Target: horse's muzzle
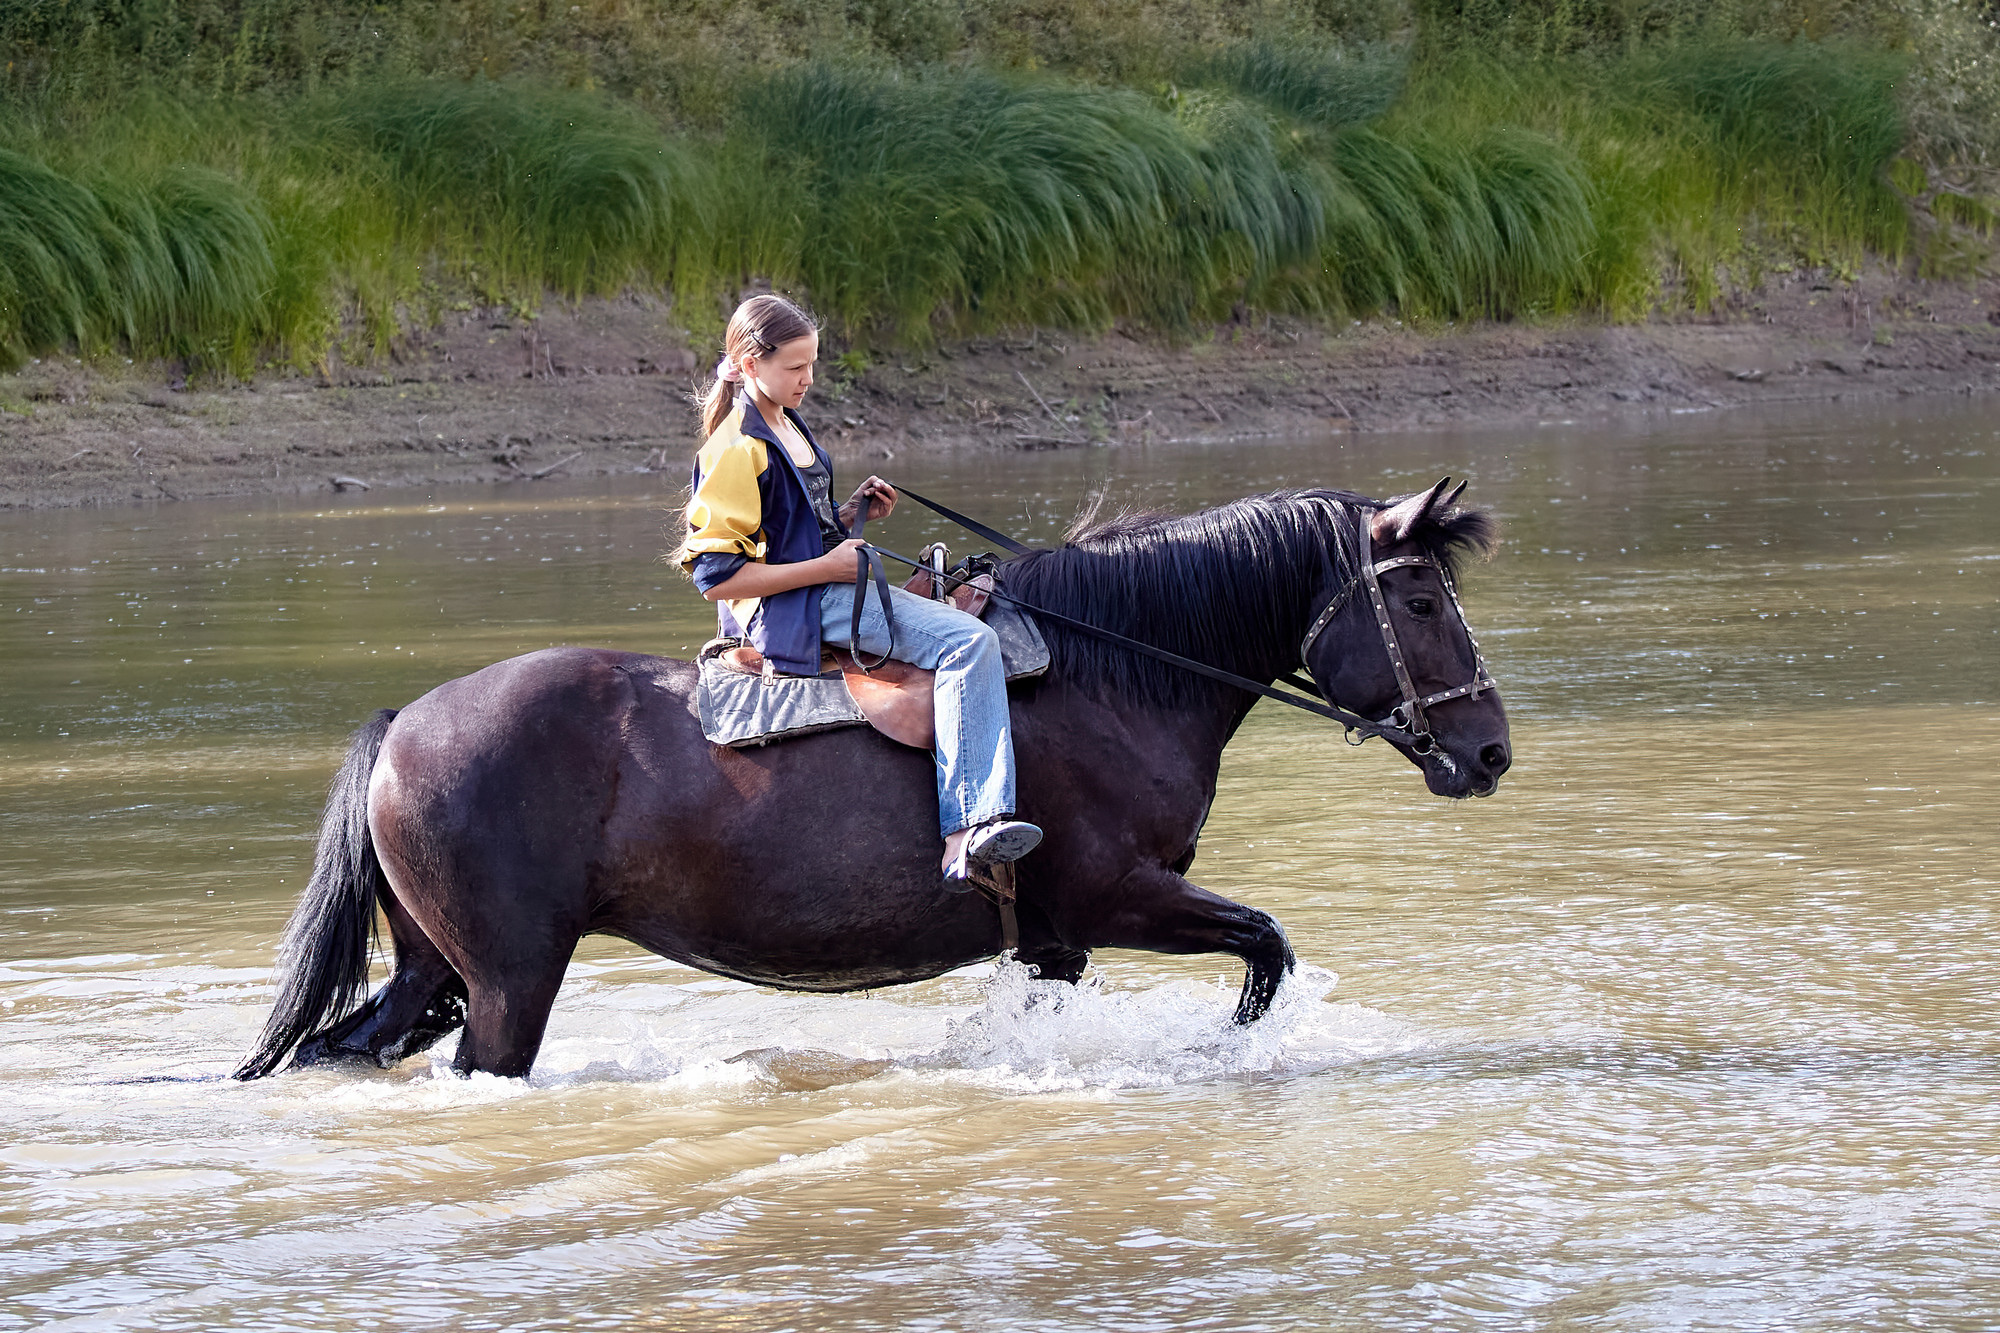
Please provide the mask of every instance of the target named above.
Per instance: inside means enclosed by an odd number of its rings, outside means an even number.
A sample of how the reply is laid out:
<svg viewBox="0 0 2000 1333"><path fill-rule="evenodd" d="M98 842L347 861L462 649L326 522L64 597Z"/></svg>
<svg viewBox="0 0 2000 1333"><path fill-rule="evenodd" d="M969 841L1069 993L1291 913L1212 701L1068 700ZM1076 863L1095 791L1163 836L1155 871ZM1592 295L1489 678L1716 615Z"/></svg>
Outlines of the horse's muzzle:
<svg viewBox="0 0 2000 1333"><path fill-rule="evenodd" d="M1473 755L1455 756L1449 747L1440 746L1426 753L1408 755L1424 772L1427 787L1433 794L1453 799L1490 796L1497 791L1500 778L1511 766L1511 756L1508 746L1502 742L1494 742L1481 746Z"/></svg>

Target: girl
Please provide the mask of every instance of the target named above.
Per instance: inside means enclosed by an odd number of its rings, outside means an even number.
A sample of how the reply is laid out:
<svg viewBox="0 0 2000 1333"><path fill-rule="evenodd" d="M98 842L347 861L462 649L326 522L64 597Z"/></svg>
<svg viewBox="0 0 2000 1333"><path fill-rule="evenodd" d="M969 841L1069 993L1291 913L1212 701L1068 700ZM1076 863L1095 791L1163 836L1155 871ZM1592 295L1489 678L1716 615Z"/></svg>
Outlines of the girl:
<svg viewBox="0 0 2000 1333"><path fill-rule="evenodd" d="M871 521L891 514L898 496L889 484L871 475L837 512L833 505L830 461L796 412L814 380L819 330L795 305L775 295L746 300L731 317L714 383L701 401L704 442L696 458L686 537L677 558L707 599L717 603L720 634L747 637L780 672L818 674L822 640L848 643L861 541L847 535L863 504ZM936 772L947 886L964 891L971 863L1011 862L1034 848L1043 836L1035 825L1014 820L1015 775L1004 673L997 638L988 625L954 608L893 587L896 656L935 673ZM878 599L866 599L856 651L879 656L891 648L888 623Z"/></svg>

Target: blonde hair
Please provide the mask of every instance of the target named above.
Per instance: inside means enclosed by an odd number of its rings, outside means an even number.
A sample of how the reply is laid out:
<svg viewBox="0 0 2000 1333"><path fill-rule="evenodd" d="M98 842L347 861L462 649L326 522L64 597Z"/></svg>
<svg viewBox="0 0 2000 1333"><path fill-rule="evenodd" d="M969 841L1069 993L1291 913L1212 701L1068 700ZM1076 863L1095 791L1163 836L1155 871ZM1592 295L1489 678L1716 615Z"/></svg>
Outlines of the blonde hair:
<svg viewBox="0 0 2000 1333"><path fill-rule="evenodd" d="M816 323L794 303L782 297L766 294L750 298L737 307L725 331L724 358L738 367L746 356L767 356L786 343L816 331ZM714 434L731 410L736 382L717 377L706 392L698 398L704 439Z"/></svg>

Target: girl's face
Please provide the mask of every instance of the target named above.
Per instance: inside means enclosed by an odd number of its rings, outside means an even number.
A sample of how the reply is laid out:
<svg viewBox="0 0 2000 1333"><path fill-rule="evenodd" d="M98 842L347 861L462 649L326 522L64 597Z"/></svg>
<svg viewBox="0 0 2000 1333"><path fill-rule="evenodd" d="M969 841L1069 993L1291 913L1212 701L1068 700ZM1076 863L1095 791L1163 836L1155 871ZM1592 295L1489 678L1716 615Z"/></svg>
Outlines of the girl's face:
<svg viewBox="0 0 2000 1333"><path fill-rule="evenodd" d="M744 375L767 400L792 409L798 408L814 381L814 370L819 348L818 332L814 331L782 344L767 355L745 357L741 363Z"/></svg>

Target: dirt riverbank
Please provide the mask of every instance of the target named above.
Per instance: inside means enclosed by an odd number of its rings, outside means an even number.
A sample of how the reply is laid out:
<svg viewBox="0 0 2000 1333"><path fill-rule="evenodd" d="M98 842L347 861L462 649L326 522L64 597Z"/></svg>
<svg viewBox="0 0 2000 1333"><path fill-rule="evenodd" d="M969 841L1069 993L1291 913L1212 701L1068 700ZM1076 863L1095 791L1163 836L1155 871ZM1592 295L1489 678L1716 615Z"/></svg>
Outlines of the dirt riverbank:
<svg viewBox="0 0 2000 1333"><path fill-rule="evenodd" d="M912 451L957 448L1061 448L1154 440L1403 429L1628 413L2000 390L2000 284L1924 284L1876 274L1851 282L1793 273L1737 298L1723 316L1619 326L1482 325L1417 333L1384 321L1344 326L1261 318L1185 346L1123 335L1040 334L961 340L865 366L825 363L807 415L834 454L858 465ZM687 392L714 352L691 346L661 303L637 297L547 310L533 320L477 310L404 340L386 362L310 375L272 374L244 384L189 385L166 366L109 367L53 358L0 377L0 507L52 507L245 494L306 493L359 484L384 489L653 470L684 474L696 437Z"/></svg>

